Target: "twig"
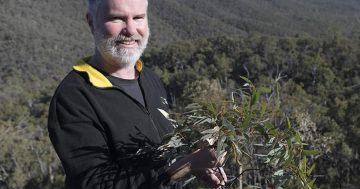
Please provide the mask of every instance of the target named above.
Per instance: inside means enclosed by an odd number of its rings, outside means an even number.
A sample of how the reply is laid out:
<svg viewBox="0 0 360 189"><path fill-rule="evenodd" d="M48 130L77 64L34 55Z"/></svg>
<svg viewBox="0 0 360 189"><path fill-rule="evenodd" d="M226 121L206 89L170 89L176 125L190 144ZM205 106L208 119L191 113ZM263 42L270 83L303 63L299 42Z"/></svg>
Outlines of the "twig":
<svg viewBox="0 0 360 189"><path fill-rule="evenodd" d="M234 176L230 176L234 178L228 179L228 181L226 183L225 187L228 188L226 187L231 187L237 179L245 173L245 172L250 171L258 171L261 169L248 169L244 170L240 173Z"/></svg>

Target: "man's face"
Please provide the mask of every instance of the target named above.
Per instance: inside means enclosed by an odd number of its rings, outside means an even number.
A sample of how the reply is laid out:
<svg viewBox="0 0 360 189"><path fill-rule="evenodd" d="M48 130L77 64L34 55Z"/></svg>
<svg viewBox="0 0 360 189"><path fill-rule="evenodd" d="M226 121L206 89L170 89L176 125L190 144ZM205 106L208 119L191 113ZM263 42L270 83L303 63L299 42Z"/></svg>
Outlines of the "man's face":
<svg viewBox="0 0 360 189"><path fill-rule="evenodd" d="M139 59L147 44L149 35L149 32L147 16L147 0L103 0L100 4L96 13L93 18L93 33L97 50L98 50L103 58L108 62L115 64L114 66L122 67L132 65Z"/></svg>

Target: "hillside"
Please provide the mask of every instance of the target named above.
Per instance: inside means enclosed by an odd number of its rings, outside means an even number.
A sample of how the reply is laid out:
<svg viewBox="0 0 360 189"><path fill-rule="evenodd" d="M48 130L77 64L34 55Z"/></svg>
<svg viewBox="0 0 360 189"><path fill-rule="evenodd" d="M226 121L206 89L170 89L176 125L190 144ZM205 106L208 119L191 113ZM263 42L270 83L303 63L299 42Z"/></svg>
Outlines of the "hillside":
<svg viewBox="0 0 360 189"><path fill-rule="evenodd" d="M355 0L306 0L301 1L295 0L229 0L225 1L215 0L210 1L204 0L178 0L174 1L157 0L150 2L149 10L152 36L150 42L150 48L164 46L175 41L187 40L220 35L244 35L254 32L279 36L293 36L297 34L315 36L327 36L335 33L356 36L360 34L360 2ZM86 1L79 1L61 0L55 1L31 0L2 0L0 10L0 69L3 77L0 77L0 84L4 83L6 73L15 68L27 69L19 72L26 78L30 75L36 74L45 79L50 75L59 79L69 70L69 66L79 57L92 53L92 39L85 21Z"/></svg>
<svg viewBox="0 0 360 189"><path fill-rule="evenodd" d="M306 34L314 36L330 35L334 32L338 32L347 35L351 35L355 33L359 33L360 25L358 20L360 7L360 2L353 0L348 1L332 0L311 0L307 1L289 0L229 0L225 1L217 0L208 1L204 0L199 0L195 1L189 0L173 1L159 0L151 2L150 10L153 22L153 28L156 29L166 23L164 30L155 30L158 31L165 31L167 36L168 32L176 31L177 39L197 38L211 35L224 34L243 34L255 32L276 35L284 36L300 34ZM160 38L154 37L156 42Z"/></svg>

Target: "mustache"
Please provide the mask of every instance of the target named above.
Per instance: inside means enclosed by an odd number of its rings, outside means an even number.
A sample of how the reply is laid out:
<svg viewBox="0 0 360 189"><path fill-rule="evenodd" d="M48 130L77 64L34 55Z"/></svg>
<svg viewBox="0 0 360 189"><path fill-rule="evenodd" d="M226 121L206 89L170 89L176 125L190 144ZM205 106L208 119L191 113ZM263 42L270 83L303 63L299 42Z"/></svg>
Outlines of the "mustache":
<svg viewBox="0 0 360 189"><path fill-rule="evenodd" d="M139 41L143 38L142 37L138 35L130 36L122 35L117 36L114 40L116 42L131 41Z"/></svg>

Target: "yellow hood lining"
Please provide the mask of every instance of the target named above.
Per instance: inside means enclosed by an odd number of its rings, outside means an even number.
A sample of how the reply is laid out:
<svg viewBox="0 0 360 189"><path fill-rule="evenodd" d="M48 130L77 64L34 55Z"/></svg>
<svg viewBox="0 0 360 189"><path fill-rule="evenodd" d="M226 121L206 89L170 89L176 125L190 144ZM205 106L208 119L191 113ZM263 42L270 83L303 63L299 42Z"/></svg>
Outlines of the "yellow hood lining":
<svg viewBox="0 0 360 189"><path fill-rule="evenodd" d="M80 59L73 67L74 70L79 72L83 72L87 73L90 83L94 86L100 88L108 88L113 86L111 82L99 71L87 63L90 59L92 57L85 57L87 58ZM139 59L136 63L135 67L138 72L141 72L143 68L144 63L140 60Z"/></svg>

